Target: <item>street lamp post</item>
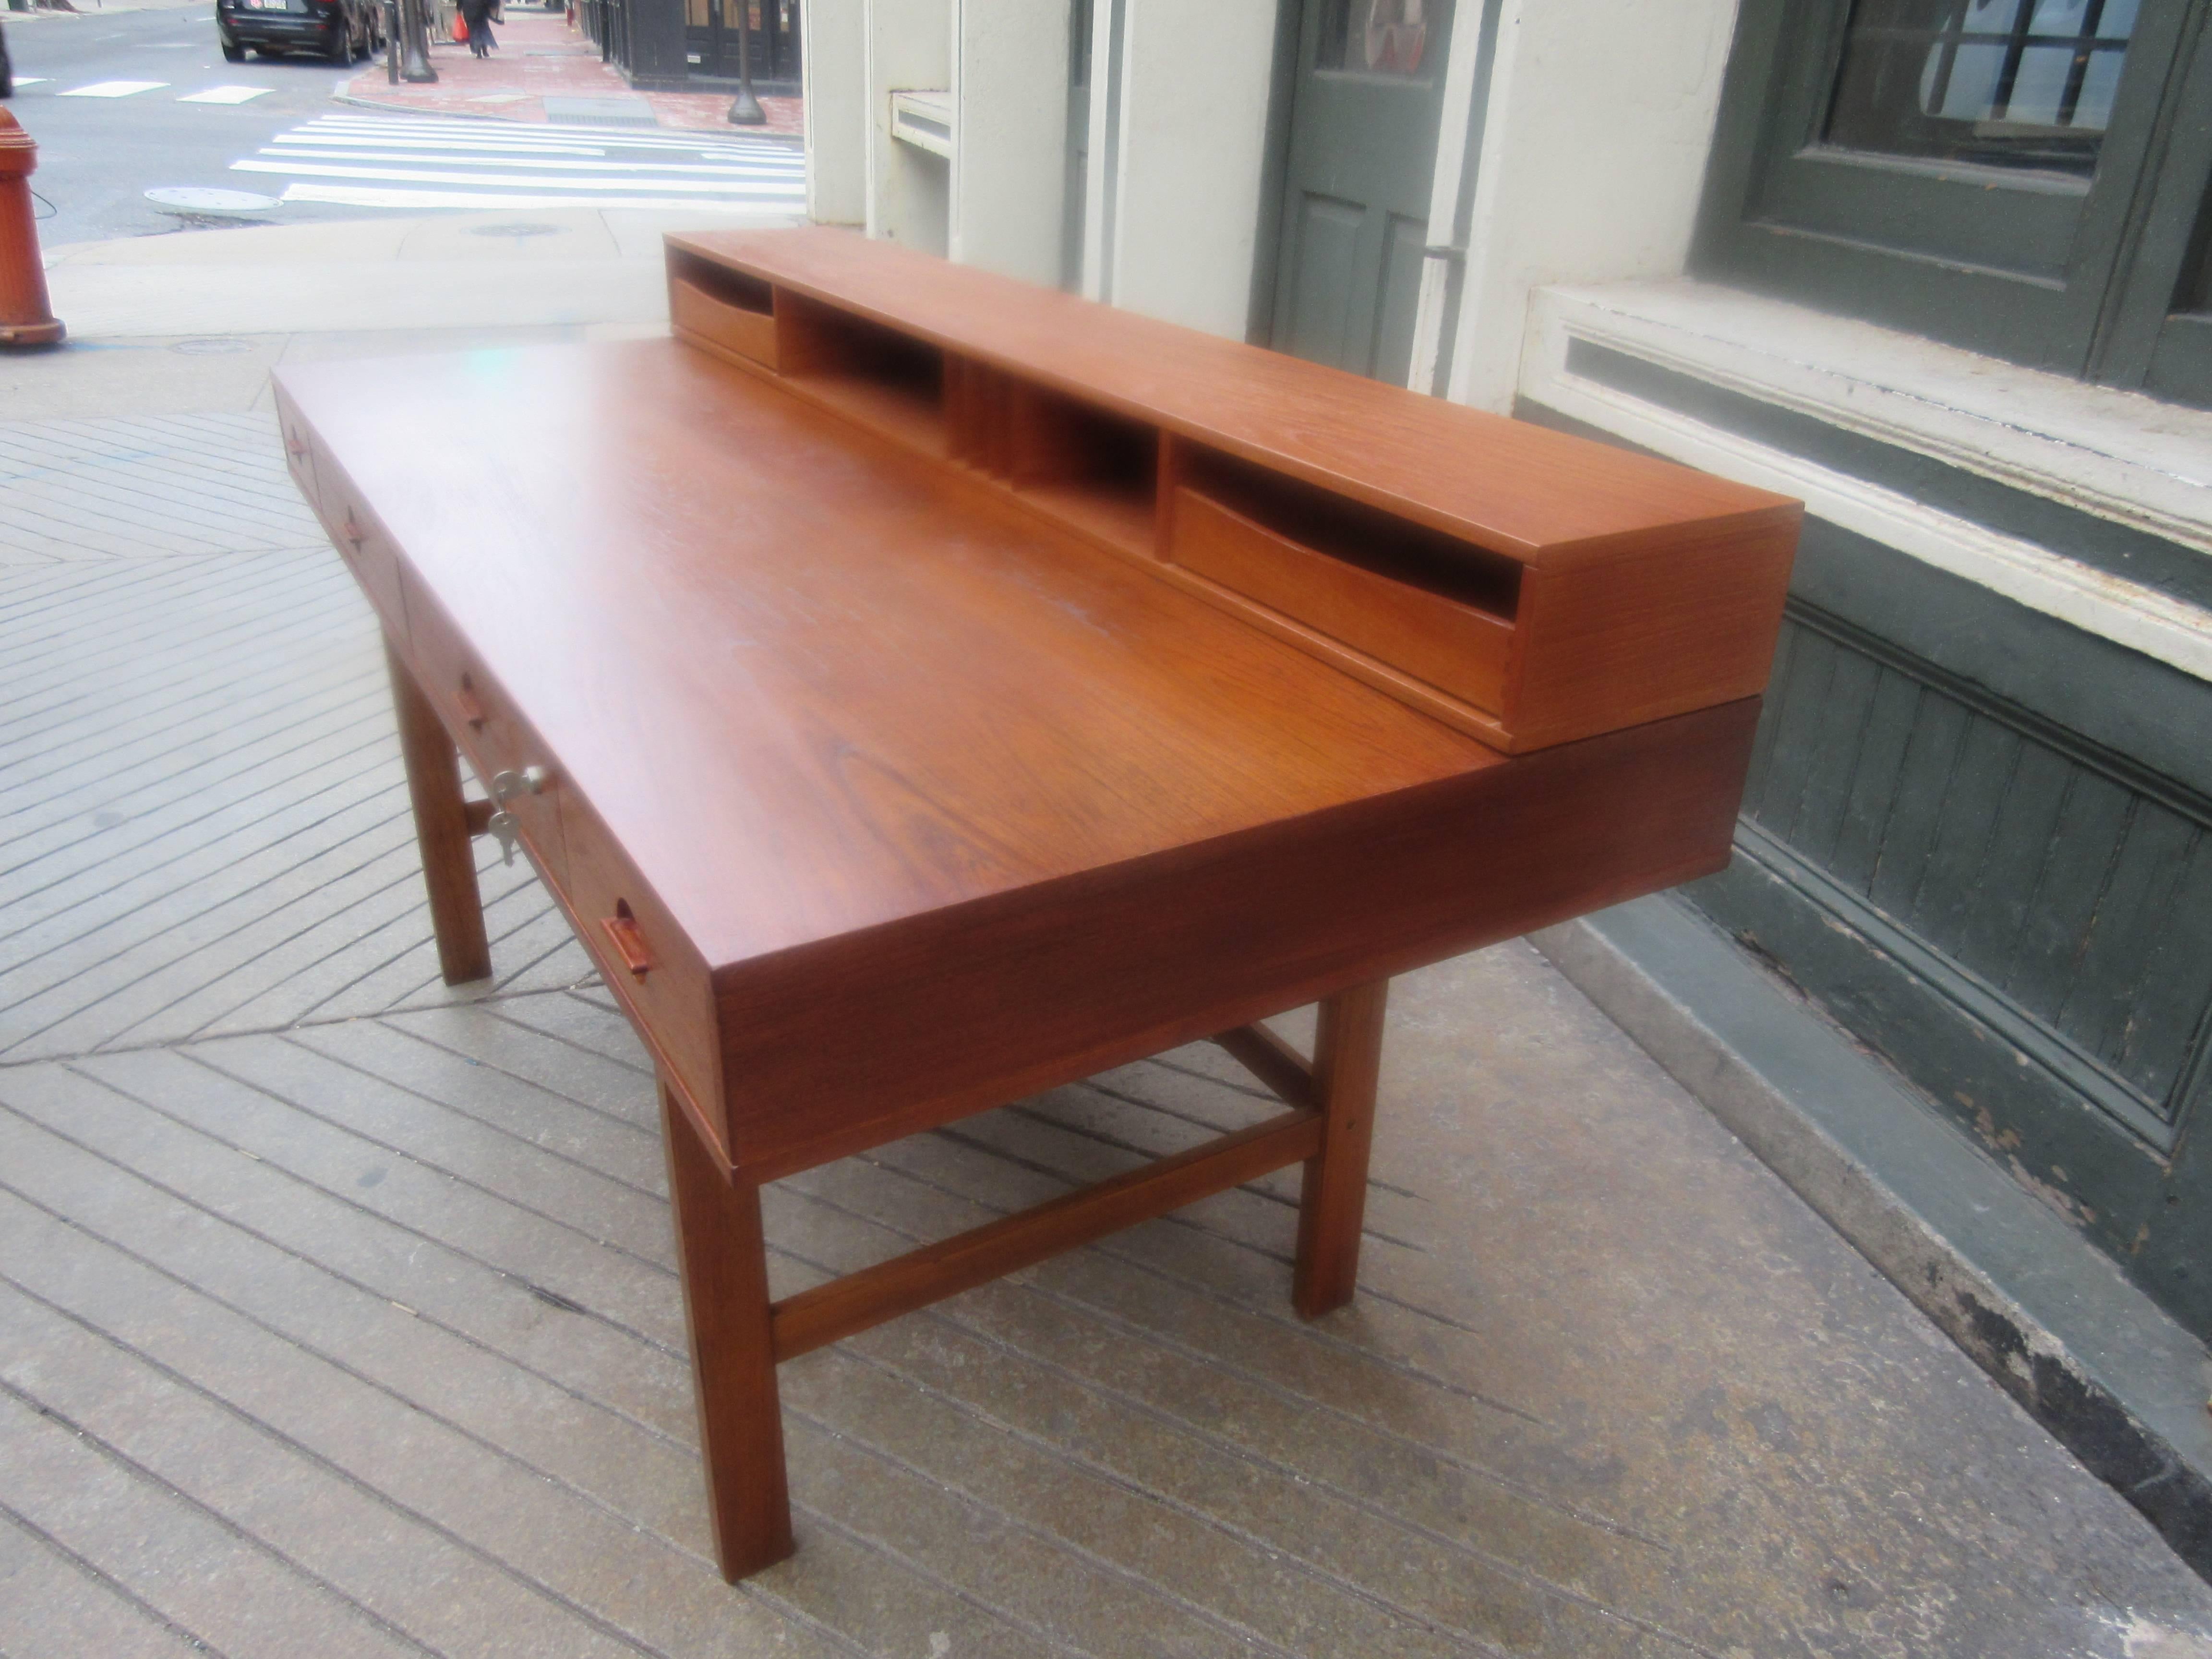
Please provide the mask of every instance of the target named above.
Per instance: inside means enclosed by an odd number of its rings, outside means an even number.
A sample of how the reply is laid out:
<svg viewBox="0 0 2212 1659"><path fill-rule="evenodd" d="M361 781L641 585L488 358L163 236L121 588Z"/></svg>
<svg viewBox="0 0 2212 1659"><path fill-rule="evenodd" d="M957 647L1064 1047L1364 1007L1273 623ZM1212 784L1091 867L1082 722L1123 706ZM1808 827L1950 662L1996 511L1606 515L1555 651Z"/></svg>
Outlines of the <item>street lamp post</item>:
<svg viewBox="0 0 2212 1659"><path fill-rule="evenodd" d="M404 52L400 79L409 82L436 82L440 76L428 61L428 44L424 8L428 0L400 0L404 21Z"/></svg>
<svg viewBox="0 0 2212 1659"><path fill-rule="evenodd" d="M734 4L738 16L739 87L727 113L728 123L738 125L763 125L768 117L751 85L750 47L750 14L753 0L721 0L726 7ZM764 4L774 4L775 0L762 0Z"/></svg>

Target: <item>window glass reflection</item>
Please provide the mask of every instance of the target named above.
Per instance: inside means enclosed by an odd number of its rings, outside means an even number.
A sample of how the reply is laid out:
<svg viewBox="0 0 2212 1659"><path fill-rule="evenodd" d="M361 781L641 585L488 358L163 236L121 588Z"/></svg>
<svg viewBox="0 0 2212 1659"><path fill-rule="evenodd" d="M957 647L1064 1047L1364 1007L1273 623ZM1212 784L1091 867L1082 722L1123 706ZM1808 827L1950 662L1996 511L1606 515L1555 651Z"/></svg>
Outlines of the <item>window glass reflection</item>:
<svg viewBox="0 0 2212 1659"><path fill-rule="evenodd" d="M1439 9L1439 0L1324 0L1317 64L1321 69L1410 77L1422 72Z"/></svg>
<svg viewBox="0 0 2212 1659"><path fill-rule="evenodd" d="M2094 170L2140 0L1856 0L1825 132L1826 142L1855 149L2085 174Z"/></svg>

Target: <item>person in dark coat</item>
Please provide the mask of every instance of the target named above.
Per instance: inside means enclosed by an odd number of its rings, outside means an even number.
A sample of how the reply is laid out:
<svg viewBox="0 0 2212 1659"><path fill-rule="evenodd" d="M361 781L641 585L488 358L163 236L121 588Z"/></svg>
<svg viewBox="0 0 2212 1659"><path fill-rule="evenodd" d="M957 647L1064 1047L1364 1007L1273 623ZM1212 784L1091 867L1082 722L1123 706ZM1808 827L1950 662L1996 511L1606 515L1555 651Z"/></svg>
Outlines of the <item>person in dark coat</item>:
<svg viewBox="0 0 2212 1659"><path fill-rule="evenodd" d="M474 57L487 58L496 45L490 28L491 19L496 6L496 0L460 0L460 11L467 28L467 42Z"/></svg>

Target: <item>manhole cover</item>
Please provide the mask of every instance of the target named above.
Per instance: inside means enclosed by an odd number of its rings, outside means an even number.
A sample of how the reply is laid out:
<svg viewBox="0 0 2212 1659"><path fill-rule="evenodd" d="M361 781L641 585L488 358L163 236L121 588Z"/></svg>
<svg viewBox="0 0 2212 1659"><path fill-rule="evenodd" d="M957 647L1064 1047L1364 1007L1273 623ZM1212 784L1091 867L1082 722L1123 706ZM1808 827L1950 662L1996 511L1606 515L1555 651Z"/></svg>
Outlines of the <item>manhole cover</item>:
<svg viewBox="0 0 2212 1659"><path fill-rule="evenodd" d="M234 190L205 187L159 187L144 191L146 198L161 206L191 212L247 212L265 210L278 206L277 199L264 195Z"/></svg>
<svg viewBox="0 0 2212 1659"><path fill-rule="evenodd" d="M190 339L175 342L167 348L170 351L187 355L229 355L248 353L255 349L252 343L243 339L217 337Z"/></svg>
<svg viewBox="0 0 2212 1659"><path fill-rule="evenodd" d="M539 222L507 222L477 226L471 228L470 234L485 236L526 238L562 234L563 227Z"/></svg>

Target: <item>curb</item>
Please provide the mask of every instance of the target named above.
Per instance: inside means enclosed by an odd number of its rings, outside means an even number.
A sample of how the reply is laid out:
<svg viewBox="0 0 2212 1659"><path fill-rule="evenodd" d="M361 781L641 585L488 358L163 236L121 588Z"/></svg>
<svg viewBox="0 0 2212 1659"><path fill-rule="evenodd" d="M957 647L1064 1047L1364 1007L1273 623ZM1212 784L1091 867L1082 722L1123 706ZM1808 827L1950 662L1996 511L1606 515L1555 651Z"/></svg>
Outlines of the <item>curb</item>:
<svg viewBox="0 0 2212 1659"><path fill-rule="evenodd" d="M441 118L469 119L535 127L548 124L526 121L519 117L485 112L430 109L380 101L340 92L329 94L332 102L379 112L434 115ZM803 149L804 135L758 131L732 128L733 135L781 143L791 147ZM623 131L673 132L702 130L658 127L627 129L609 127L606 131L615 135Z"/></svg>
<svg viewBox="0 0 2212 1659"><path fill-rule="evenodd" d="M2207 1415L2207 1351L2069 1225L1911 1093L1910 1088L1679 900L1658 895L1529 936L1534 945L1961 1348L2040 1425L2146 1517L2190 1568L2212 1582L2212 1418Z"/></svg>
<svg viewBox="0 0 2212 1659"><path fill-rule="evenodd" d="M408 106L383 102L341 93L330 94L331 102L386 112L435 113L442 118L472 119L519 125L541 125L537 123L521 123L520 118L485 112L429 110L411 109Z"/></svg>

